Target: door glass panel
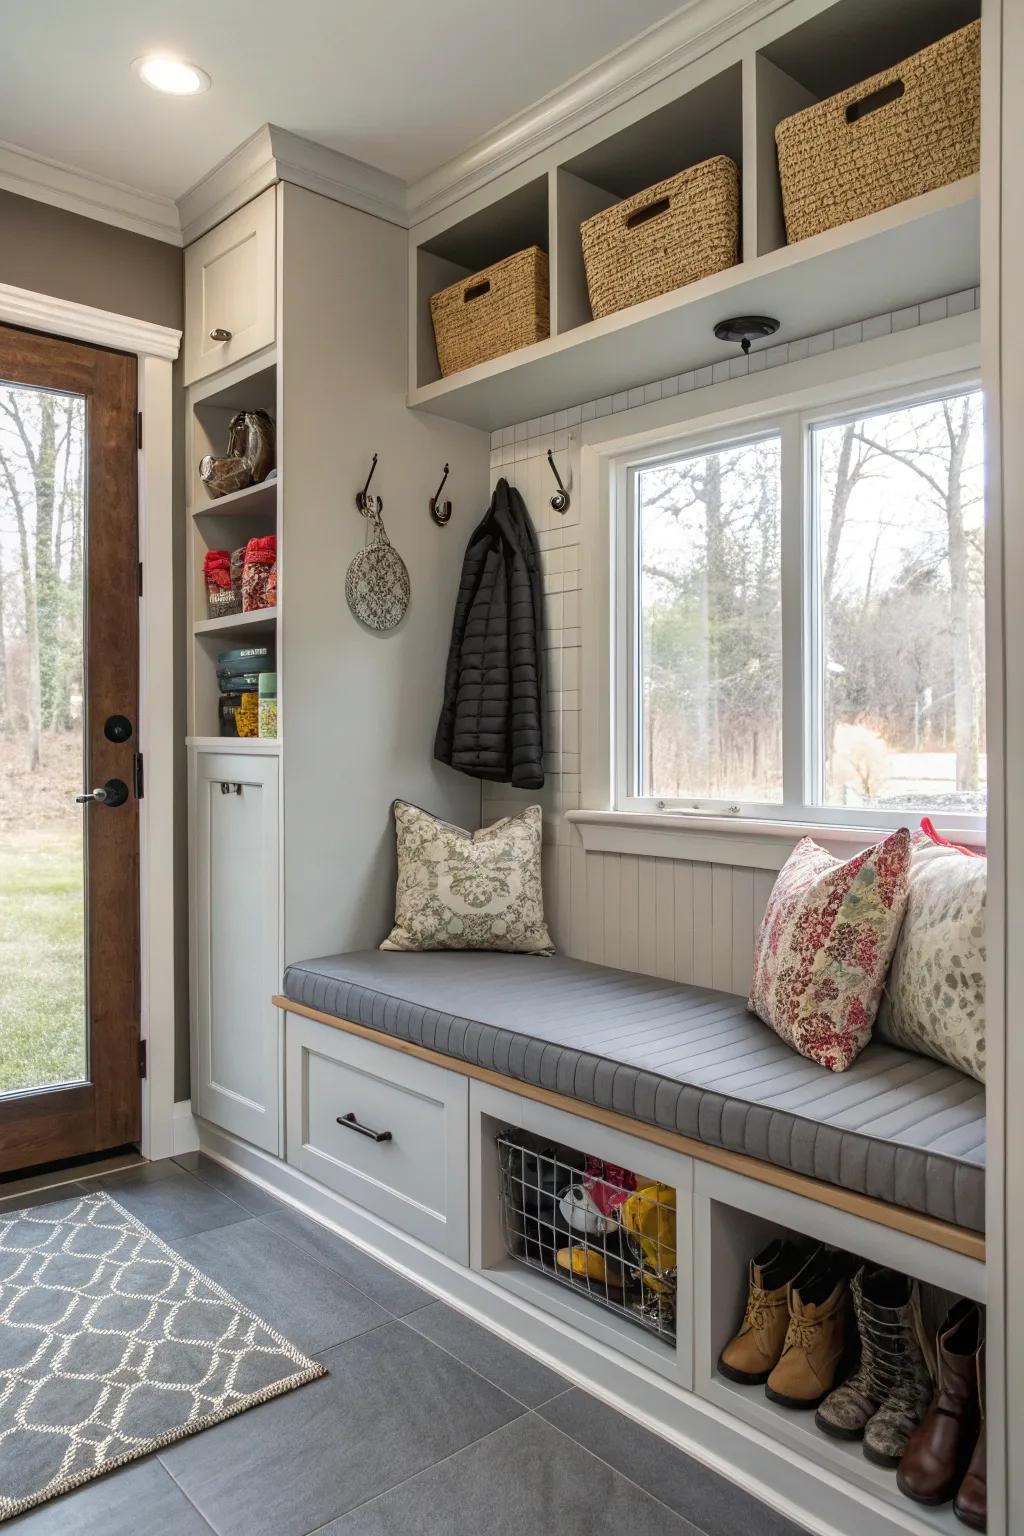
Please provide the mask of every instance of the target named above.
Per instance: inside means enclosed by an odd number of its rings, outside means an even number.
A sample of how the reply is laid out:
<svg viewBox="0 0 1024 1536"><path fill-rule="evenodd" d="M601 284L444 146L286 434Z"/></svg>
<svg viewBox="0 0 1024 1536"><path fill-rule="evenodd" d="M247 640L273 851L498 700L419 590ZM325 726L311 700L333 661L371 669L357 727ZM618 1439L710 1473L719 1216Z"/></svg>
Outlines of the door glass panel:
<svg viewBox="0 0 1024 1536"><path fill-rule="evenodd" d="M83 809L74 802L84 783L84 733L83 618L85 523L85 403L84 398L0 382L0 1095L83 1080L87 1071L85 903Z"/></svg>

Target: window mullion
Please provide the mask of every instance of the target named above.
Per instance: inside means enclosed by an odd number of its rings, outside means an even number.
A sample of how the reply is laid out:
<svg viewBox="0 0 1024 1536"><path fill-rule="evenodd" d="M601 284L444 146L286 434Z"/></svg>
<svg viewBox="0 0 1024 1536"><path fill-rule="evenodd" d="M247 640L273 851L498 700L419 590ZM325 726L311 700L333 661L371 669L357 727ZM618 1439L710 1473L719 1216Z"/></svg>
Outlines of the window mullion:
<svg viewBox="0 0 1024 1536"><path fill-rule="evenodd" d="M806 534L804 444L800 417L793 413L781 421L781 524L783 803L786 810L795 810L805 803L807 763L807 713L805 709L807 656L806 633L808 558Z"/></svg>

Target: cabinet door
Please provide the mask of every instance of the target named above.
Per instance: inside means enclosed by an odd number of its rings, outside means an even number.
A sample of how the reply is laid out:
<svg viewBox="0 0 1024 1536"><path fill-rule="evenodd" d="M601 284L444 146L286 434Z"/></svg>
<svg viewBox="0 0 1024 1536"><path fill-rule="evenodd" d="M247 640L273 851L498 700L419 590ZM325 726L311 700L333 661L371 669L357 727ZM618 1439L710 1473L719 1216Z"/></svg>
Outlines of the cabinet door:
<svg viewBox="0 0 1024 1536"><path fill-rule="evenodd" d="M193 757L190 836L192 859L193 1106L200 1116L279 1156L281 1149L281 1017L271 1001L280 981L278 760L267 754L199 753Z"/></svg>
<svg viewBox="0 0 1024 1536"><path fill-rule="evenodd" d="M276 243L276 189L271 187L188 247L185 257L184 383L188 385L271 344L275 338Z"/></svg>

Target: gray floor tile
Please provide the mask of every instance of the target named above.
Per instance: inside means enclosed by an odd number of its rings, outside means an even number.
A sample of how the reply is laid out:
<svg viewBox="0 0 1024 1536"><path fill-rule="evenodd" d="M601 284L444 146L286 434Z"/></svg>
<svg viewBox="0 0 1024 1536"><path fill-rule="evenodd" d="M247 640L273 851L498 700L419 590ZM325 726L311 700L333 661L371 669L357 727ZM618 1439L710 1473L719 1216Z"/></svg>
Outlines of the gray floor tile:
<svg viewBox="0 0 1024 1536"><path fill-rule="evenodd" d="M154 1456L100 1479L31 1511L5 1526L5 1530L29 1536L138 1536L142 1532L152 1532L156 1536L210 1536L210 1528Z"/></svg>
<svg viewBox="0 0 1024 1536"><path fill-rule="evenodd" d="M792 1536L805 1536L805 1532L780 1514L659 1437L583 1391L575 1389L538 1410L543 1417L693 1523L708 1536Z"/></svg>
<svg viewBox="0 0 1024 1536"><path fill-rule="evenodd" d="M570 1386L565 1379L462 1314L441 1302L436 1302L409 1315L406 1322L528 1407L534 1407L548 1401Z"/></svg>
<svg viewBox="0 0 1024 1536"><path fill-rule="evenodd" d="M179 1238L248 1219L248 1213L234 1201L227 1198L171 1162L146 1165L128 1172L85 1181L88 1190L108 1193L166 1242L173 1243Z"/></svg>
<svg viewBox="0 0 1024 1536"><path fill-rule="evenodd" d="M393 1322L327 1352L322 1358L331 1375L166 1450L160 1458L220 1536L303 1536L510 1421L521 1412L519 1405L406 1326Z"/></svg>
<svg viewBox="0 0 1024 1536"><path fill-rule="evenodd" d="M177 1241L174 1246L179 1253L303 1351L315 1354L386 1322L390 1315L335 1271L323 1265L252 1217L245 1221Z"/></svg>
<svg viewBox="0 0 1024 1536"><path fill-rule="evenodd" d="M174 1159L175 1163L215 1189L233 1199L251 1214L256 1215L282 1210L282 1203L256 1184L244 1178L201 1152L190 1152Z"/></svg>
<svg viewBox="0 0 1024 1536"><path fill-rule="evenodd" d="M496 1536L595 1536L605 1532L621 1536L698 1536L693 1527L532 1413L329 1525L316 1536L453 1536L470 1531Z"/></svg>
<svg viewBox="0 0 1024 1536"><path fill-rule="evenodd" d="M327 1228L282 1205L275 1214L262 1218L271 1229L314 1255L372 1298L394 1316L403 1316L431 1302L432 1296L397 1272L380 1263Z"/></svg>
<svg viewBox="0 0 1024 1536"><path fill-rule="evenodd" d="M14 1211L73 1200L89 1191L84 1184L76 1182L53 1186L22 1193L0 1201L0 1219Z"/></svg>

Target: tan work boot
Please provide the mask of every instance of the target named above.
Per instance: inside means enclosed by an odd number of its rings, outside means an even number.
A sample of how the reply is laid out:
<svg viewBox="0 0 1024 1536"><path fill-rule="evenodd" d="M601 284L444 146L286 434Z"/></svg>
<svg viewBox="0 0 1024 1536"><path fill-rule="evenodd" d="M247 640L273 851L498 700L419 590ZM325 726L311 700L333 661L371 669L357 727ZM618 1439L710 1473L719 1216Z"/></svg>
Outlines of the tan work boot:
<svg viewBox="0 0 1024 1536"><path fill-rule="evenodd" d="M776 1238L750 1262L747 1303L742 1327L723 1349L718 1362L718 1371L729 1379L745 1385L760 1385L767 1381L782 1352L789 1320L788 1305L789 1287L813 1256L794 1243Z"/></svg>
<svg viewBox="0 0 1024 1536"><path fill-rule="evenodd" d="M846 1325L849 1308L848 1264L844 1256L826 1250L815 1264L801 1274L790 1289L788 1326L782 1356L767 1380L765 1391L770 1400L788 1408L815 1409L832 1389L844 1351Z"/></svg>

